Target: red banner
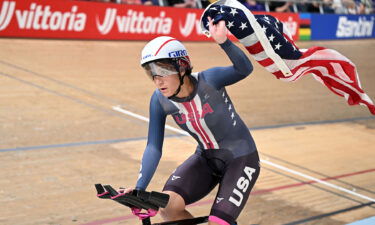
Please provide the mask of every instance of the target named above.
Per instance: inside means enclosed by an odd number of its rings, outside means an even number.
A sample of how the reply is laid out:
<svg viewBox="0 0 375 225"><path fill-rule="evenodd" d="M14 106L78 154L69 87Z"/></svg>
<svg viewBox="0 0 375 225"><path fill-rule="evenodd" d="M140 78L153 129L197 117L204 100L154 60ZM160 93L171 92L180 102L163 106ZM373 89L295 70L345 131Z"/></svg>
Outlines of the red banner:
<svg viewBox="0 0 375 225"><path fill-rule="evenodd" d="M200 19L203 9L182 9L180 8L117 4L80 1L28 0L17 1L5 0L0 0L0 37L17 37L73 39L124 40L149 40L155 37L164 35L171 36L183 41L206 41L210 40L201 33L200 24ZM277 17L280 21L286 22L292 33L294 38L298 40L299 14L274 13L270 15Z"/></svg>

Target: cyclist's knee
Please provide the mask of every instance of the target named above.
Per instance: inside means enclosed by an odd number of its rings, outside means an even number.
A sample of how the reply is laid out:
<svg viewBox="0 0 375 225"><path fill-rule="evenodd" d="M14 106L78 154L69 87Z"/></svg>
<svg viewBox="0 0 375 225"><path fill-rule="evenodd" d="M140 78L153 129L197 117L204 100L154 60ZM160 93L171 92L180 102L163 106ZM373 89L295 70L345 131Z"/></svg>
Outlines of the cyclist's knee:
<svg viewBox="0 0 375 225"><path fill-rule="evenodd" d="M183 211L185 210L185 202L183 198L178 194L174 192L170 191L165 191L162 193L165 193L169 195L170 197L168 204L165 208L160 208L160 212L162 216L173 216L174 214L178 214Z"/></svg>

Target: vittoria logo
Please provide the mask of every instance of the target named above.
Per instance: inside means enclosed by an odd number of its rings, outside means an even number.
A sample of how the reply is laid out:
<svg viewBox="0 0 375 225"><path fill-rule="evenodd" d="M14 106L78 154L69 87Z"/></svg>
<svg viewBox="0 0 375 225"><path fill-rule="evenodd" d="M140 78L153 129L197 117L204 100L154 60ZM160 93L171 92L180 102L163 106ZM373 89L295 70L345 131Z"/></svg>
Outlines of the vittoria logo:
<svg viewBox="0 0 375 225"><path fill-rule="evenodd" d="M196 13L187 13L184 26L181 24L181 20L179 24L180 33L185 37L190 36L194 29L195 28L197 34L202 34L202 32L200 26L200 19L198 18L197 17Z"/></svg>
<svg viewBox="0 0 375 225"><path fill-rule="evenodd" d="M172 27L172 20L170 17L166 17L166 13L164 11L160 11L159 17L144 16L144 12L140 11L140 12L129 9L125 15L117 15L117 9L113 8L107 8L103 21L96 15L96 24L99 31L102 35L106 35L112 30L114 25L116 24L119 33L154 34L170 34Z"/></svg>
<svg viewBox="0 0 375 225"><path fill-rule="evenodd" d="M103 23L100 23L98 17L96 17L96 21L97 27L101 34L105 34L109 33L109 32L112 28L115 21L116 13L117 15L117 10L115 9L107 8L106 11L105 18L103 21Z"/></svg>
<svg viewBox="0 0 375 225"><path fill-rule="evenodd" d="M108 5L86 3L75 1L64 2L49 0L42 1L38 0L0 0L0 30L1 36L5 36L59 38L97 39L148 40L156 36L164 35L168 36L173 33L178 39L201 40L205 40L199 36L203 36L200 26L200 16L198 12L187 9L176 10L172 8L159 8L131 6L122 7L118 5ZM169 53L174 56L186 56L186 52L176 52Z"/></svg>
<svg viewBox="0 0 375 225"><path fill-rule="evenodd" d="M14 14L19 28L29 30L29 29L38 30L58 30L65 31L63 30L72 31L80 31L84 30L86 23L87 15L84 13L78 13L78 7L74 5L69 12L51 11L51 6L47 5L39 5L35 3L31 3L29 9L23 10L16 9L16 2L12 1L4 1L0 13L0 31L6 29L9 24L14 16Z"/></svg>
<svg viewBox="0 0 375 225"><path fill-rule="evenodd" d="M0 31L6 29L10 22L14 12L16 3L14 2L12 2L4 1L0 12Z"/></svg>

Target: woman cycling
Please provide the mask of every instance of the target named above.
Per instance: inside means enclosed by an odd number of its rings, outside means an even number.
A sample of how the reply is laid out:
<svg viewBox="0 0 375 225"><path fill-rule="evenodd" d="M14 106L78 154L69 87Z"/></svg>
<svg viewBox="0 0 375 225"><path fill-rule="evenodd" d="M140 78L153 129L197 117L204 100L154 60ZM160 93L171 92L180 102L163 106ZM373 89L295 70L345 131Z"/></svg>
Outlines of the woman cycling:
<svg viewBox="0 0 375 225"><path fill-rule="evenodd" d="M163 191L171 196L166 208L161 210L162 217L166 220L188 219L194 217L184 208L189 204L197 201L204 197L219 183L219 188L209 216L209 224L234 224L241 211L244 207L260 171L257 149L247 127L236 112L232 103L224 87L233 84L247 77L253 70L252 64L244 53L227 38L227 29L223 20L214 25L210 18L209 23L210 32L213 38L227 54L233 65L226 67L214 67L198 73L191 73L192 69L186 49L180 42L173 38L164 36L156 38L148 43L142 51L141 65L157 87L150 100L150 120L147 146L143 155L140 174L137 182L136 189L146 189L156 169L162 154L162 149L166 116L171 115L179 127L189 133L198 143L195 153L176 169L165 184Z"/></svg>

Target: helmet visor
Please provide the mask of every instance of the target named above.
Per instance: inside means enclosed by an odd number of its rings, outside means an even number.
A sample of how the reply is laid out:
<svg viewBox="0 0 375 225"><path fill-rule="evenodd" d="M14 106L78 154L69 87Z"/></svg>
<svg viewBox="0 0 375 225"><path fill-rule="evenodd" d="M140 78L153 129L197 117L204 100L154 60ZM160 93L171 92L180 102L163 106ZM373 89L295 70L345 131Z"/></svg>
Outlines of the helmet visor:
<svg viewBox="0 0 375 225"><path fill-rule="evenodd" d="M147 75L153 80L153 77L156 76L161 76L163 77L175 74L179 74L173 64L169 63L162 62L158 61L160 62L151 62L144 65L143 67L145 70Z"/></svg>

